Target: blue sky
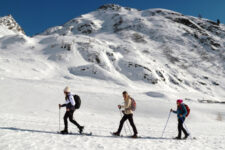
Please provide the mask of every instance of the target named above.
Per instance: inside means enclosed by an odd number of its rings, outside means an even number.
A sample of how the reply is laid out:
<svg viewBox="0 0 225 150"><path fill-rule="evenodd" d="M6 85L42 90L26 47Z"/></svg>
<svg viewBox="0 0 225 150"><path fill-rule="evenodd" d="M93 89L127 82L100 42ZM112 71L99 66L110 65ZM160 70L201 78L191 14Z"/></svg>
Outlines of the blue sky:
<svg viewBox="0 0 225 150"><path fill-rule="evenodd" d="M128 7L136 8L141 10L153 8L161 8L173 10L182 13L186 15L198 16L200 14L204 17L215 21L219 18L222 23L225 23L225 0L0 0L0 16L11 14L22 27L25 31L27 35L33 35L41 32L50 27L63 24L68 21L82 14L92 11L96 10L101 5L109 3L113 3Z"/></svg>

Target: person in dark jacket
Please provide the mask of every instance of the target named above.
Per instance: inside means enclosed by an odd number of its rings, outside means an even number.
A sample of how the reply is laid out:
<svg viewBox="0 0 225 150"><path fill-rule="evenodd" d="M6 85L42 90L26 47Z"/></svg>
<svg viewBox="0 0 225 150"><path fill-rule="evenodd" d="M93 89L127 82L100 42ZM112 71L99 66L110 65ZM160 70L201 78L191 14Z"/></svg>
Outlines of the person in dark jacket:
<svg viewBox="0 0 225 150"><path fill-rule="evenodd" d="M70 91L70 88L68 87L67 86L64 90L65 97L66 103L62 105L60 104L59 103L59 108L64 107L66 107L66 112L64 116L64 124L65 126L64 131L63 129L60 133L64 134L68 134L68 124L67 120L69 117L70 122L71 122L78 127L80 135L83 132L84 126L80 126L73 118L73 114L75 110L75 102L73 96Z"/></svg>
<svg viewBox="0 0 225 150"><path fill-rule="evenodd" d="M182 131L181 133L182 130L185 135L184 139L186 139L189 135L183 126L183 124L185 120L187 114L187 110L184 104L183 105L183 100L179 99L177 101L177 109L176 111L172 109L171 108L171 112L175 113L177 114L178 122L178 137L177 135L176 139L181 139L182 135Z"/></svg>

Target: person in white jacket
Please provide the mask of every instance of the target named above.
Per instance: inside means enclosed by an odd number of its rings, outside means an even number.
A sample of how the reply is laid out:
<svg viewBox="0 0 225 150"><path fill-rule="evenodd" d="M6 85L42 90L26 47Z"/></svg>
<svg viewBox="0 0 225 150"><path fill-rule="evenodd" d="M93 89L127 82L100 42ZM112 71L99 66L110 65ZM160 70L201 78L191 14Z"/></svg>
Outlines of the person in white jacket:
<svg viewBox="0 0 225 150"><path fill-rule="evenodd" d="M117 132L114 132L113 135L118 136L120 136L120 133L123 127L124 122L128 119L130 123L131 127L132 125L133 131L134 133L132 137L135 138L136 138L138 133L135 125L133 119L133 112L131 108L131 104L132 102L131 98L125 90L122 94L123 94L124 101L124 105L118 105L118 107L119 109L124 108L124 116L122 118L120 122L119 128L118 128Z"/></svg>
<svg viewBox="0 0 225 150"><path fill-rule="evenodd" d="M66 107L66 112L64 116L64 123L65 127L64 130L63 129L60 133L64 134L68 134L68 124L67 120L69 117L70 122L71 122L78 127L80 135L83 132L84 126L80 126L73 118L73 114L75 110L75 102L73 96L70 91L70 88L68 87L67 86L64 90L65 98L66 102L63 105L59 104L59 108L64 107Z"/></svg>

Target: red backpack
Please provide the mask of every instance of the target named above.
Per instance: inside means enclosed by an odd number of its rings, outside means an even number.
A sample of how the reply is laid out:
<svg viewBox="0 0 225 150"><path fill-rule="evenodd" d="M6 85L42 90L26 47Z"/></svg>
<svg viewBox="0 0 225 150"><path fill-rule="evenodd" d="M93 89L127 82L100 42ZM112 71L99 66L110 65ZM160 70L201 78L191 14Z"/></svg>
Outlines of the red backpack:
<svg viewBox="0 0 225 150"><path fill-rule="evenodd" d="M131 99L131 110L134 111L136 110L136 102L133 98L129 98Z"/></svg>
<svg viewBox="0 0 225 150"><path fill-rule="evenodd" d="M187 118L190 113L190 109L188 105L186 104L184 104L185 107L187 111L187 112L186 116Z"/></svg>

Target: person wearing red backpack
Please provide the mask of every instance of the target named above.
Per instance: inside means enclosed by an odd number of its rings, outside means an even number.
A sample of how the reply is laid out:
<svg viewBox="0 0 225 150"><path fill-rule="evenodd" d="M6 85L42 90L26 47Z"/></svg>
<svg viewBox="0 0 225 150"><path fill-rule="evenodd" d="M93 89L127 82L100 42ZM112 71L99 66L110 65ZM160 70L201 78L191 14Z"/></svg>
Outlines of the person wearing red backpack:
<svg viewBox="0 0 225 150"><path fill-rule="evenodd" d="M119 109L124 108L125 110L123 111L124 115L121 120L120 123L119 127L117 131L118 132L114 132L113 135L118 136L120 136L120 133L123 127L124 122L128 119L131 126L132 126L134 134L133 134L132 138L137 138L137 134L138 134L136 127L133 120L132 102L133 101L131 97L130 97L126 91L125 91L121 94L123 94L124 101L124 105L118 105L118 107Z"/></svg>
<svg viewBox="0 0 225 150"><path fill-rule="evenodd" d="M175 113L177 114L178 122L178 136L174 139L181 139L182 133L182 131L181 133L182 130L185 135L184 139L186 139L189 135L183 126L183 124L187 115L188 115L188 112L186 108L185 104L184 104L182 99L178 99L177 102L177 109L176 111L172 109L171 108L171 112Z"/></svg>

